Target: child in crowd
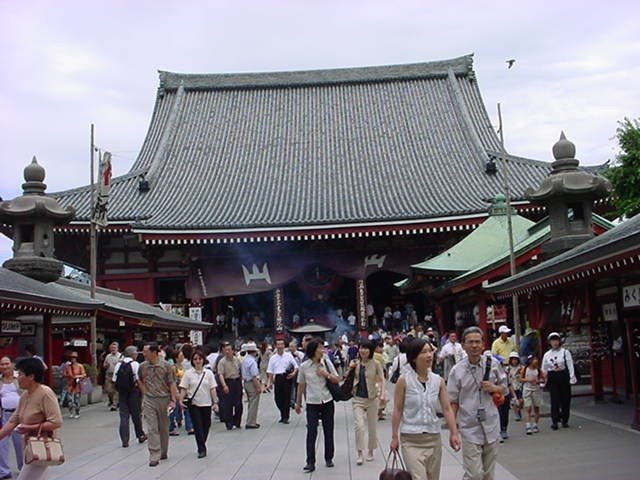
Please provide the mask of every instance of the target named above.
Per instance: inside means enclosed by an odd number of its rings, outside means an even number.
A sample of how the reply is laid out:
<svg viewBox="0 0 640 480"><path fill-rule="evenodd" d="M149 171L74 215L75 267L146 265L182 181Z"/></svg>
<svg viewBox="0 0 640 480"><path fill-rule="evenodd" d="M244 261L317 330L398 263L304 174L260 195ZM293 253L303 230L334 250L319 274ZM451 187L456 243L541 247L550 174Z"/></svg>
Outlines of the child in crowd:
<svg viewBox="0 0 640 480"><path fill-rule="evenodd" d="M522 370L521 380L523 387L523 397L526 416L526 435L539 432L538 426L540 415L540 407L542 399L542 393L541 388L545 382L545 377L539 365L539 360L537 356L528 356L526 366ZM535 415L535 421L531 424L531 418L532 408Z"/></svg>
<svg viewBox="0 0 640 480"><path fill-rule="evenodd" d="M523 403L522 386L521 378L522 372L522 367L520 363L520 358L517 352L512 352L509 356L509 364L507 368L507 372L509 380L509 384L511 400L513 407L516 421L522 421L522 415L521 411Z"/></svg>

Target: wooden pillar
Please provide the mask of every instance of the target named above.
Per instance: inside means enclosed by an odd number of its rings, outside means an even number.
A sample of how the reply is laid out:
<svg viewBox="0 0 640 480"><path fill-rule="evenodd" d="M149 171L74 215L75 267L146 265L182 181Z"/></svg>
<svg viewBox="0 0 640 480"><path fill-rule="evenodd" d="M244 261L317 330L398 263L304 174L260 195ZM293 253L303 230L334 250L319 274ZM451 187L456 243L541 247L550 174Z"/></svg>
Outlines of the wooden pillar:
<svg viewBox="0 0 640 480"><path fill-rule="evenodd" d="M51 314L43 314L43 357L44 361L48 367L45 373L45 384L52 387L52 367L54 363L53 354L53 348L52 321Z"/></svg>
<svg viewBox="0 0 640 480"><path fill-rule="evenodd" d="M439 300L435 306L434 313L436 317L438 328L439 335L442 336L446 331L444 323L444 310L442 305ZM438 342L440 342L440 338L438 338Z"/></svg>
<svg viewBox="0 0 640 480"><path fill-rule="evenodd" d="M367 338L368 334L367 301L366 286L366 279L358 279L356 282L356 299L357 313L358 327L361 337Z"/></svg>
<svg viewBox="0 0 640 480"><path fill-rule="evenodd" d="M585 281L583 289L583 296L585 303L585 309L589 317L590 339L590 349L593 350L592 337L592 331L598 328L597 322L598 316L595 304L595 292L591 287L589 281ZM598 357L593 356L591 360L591 381L594 400L600 401L604 399L604 394L602 374L602 360Z"/></svg>
<svg viewBox="0 0 640 480"><path fill-rule="evenodd" d="M282 288L277 288L273 290L274 298L274 313L275 335L275 339L280 339L284 338L284 332L285 328L284 321L285 316L284 303L284 293Z"/></svg>
<svg viewBox="0 0 640 480"><path fill-rule="evenodd" d="M485 348L488 348L488 336L487 313L486 297L484 294L480 294L478 298L478 307L479 311L478 325L480 329L484 332L485 344Z"/></svg>

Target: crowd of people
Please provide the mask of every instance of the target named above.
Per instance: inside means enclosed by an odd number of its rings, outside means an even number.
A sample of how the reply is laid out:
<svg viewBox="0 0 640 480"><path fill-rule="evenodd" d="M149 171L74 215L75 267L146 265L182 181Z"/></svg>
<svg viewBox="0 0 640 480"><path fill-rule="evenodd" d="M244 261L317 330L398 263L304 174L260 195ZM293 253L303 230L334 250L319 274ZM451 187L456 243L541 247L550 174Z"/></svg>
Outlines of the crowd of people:
<svg viewBox="0 0 640 480"><path fill-rule="evenodd" d="M305 413L307 431L305 472L315 471L317 430L322 426L324 442L323 454L326 467L333 468L335 449L333 430L335 412L334 395L330 387L351 379L349 396L353 412L356 466L373 460L378 443L378 422L386 418L387 391L393 389L391 451L400 451L414 479L438 479L442 449L440 436L443 425L448 429L450 448L463 451L463 467L468 478L492 478L499 443L506 441L509 417L523 422L526 435L540 433L540 411L543 387L549 390L551 401L551 428L568 427L572 384L576 381L571 353L563 348L560 334L553 332L548 337L550 348L541 359L535 352L522 358L522 341L518 349L507 326L501 326L489 352L485 350L485 332L476 326L441 336L435 330L418 324L406 332L375 329L365 339L354 332L336 338L332 343L307 335L299 342L282 338L257 345L250 337L235 343L222 341L216 346L195 347L189 343L166 345L149 342L142 347L130 345L121 351L118 342L111 343L101 360L105 375L104 388L110 410L119 412L119 435L123 448L129 447L131 422L138 443L147 442L150 468L169 457L169 437L184 433L194 436L197 458L205 458L212 419L222 422L227 429L258 429L261 394L272 391L281 424L289 425L291 412ZM69 418L79 418L81 386L88 375L75 352L69 352L61 369L64 386L60 399L43 382L46 364L34 354L15 365L10 357L0 358L0 395L3 426L0 430L0 478L12 478L8 465L11 444L15 452L20 478L41 478L47 471L23 464L22 436L33 432L35 424L54 434L62 423L60 404L69 407ZM38 411L32 411L28 398L43 398Z"/></svg>

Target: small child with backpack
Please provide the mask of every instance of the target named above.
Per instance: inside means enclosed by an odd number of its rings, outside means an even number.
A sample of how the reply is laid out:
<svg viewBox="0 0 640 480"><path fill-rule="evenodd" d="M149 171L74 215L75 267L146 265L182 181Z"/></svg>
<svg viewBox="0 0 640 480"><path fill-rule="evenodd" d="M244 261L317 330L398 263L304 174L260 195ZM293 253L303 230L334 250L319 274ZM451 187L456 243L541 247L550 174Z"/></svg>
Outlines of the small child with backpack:
<svg viewBox="0 0 640 480"><path fill-rule="evenodd" d="M542 402L542 386L545 382L545 376L539 364L539 360L537 356L529 356L525 366L522 370L522 374L520 380L523 386L523 396L525 411L525 416L526 422L525 431L527 435L539 432L540 407ZM535 415L535 421L531 423L532 409Z"/></svg>

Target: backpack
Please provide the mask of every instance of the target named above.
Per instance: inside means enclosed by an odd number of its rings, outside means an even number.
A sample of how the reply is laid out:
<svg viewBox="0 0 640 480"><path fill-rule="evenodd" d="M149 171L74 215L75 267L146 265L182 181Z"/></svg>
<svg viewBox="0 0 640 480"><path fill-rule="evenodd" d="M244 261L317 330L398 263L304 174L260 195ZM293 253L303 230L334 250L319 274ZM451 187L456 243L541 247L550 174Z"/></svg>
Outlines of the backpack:
<svg viewBox="0 0 640 480"><path fill-rule="evenodd" d="M133 362L124 362L124 361L120 363L120 366L116 375L115 386L118 392L132 392L135 388L135 383L134 376L131 364Z"/></svg>

